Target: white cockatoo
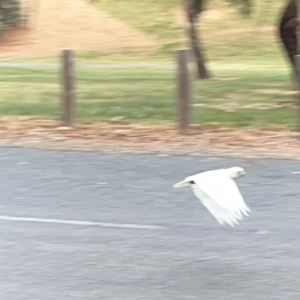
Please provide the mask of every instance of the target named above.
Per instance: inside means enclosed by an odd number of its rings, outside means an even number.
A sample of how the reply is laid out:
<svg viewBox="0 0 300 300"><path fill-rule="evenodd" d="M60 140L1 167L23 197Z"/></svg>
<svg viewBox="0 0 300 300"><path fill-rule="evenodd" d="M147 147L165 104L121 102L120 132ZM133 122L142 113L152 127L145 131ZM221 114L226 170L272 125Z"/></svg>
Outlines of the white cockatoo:
<svg viewBox="0 0 300 300"><path fill-rule="evenodd" d="M182 181L172 186L178 188L191 185L195 195L200 199L202 203L217 220L222 225L226 223L234 227L235 224L238 224L238 220L243 220L243 214L248 216L249 208L245 203L243 198L238 188L233 179L235 179L245 175L245 170L240 167L231 167L233 168L215 170L203 172L186 178Z"/></svg>

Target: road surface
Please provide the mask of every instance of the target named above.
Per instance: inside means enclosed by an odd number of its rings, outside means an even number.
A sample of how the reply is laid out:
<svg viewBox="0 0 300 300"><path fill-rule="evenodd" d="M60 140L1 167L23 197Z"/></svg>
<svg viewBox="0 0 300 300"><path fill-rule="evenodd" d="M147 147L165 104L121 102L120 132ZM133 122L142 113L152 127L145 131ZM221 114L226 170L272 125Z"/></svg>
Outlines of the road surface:
<svg viewBox="0 0 300 300"><path fill-rule="evenodd" d="M51 151L15 148L0 148L1 171L0 252L1 300L57 300L78 299L141 300L168 299L172 300L197 299L231 300L266 299L300 299L300 184L300 175L291 173L300 170L300 161L284 160L249 160L226 158L113 154L94 152ZM190 188L172 189L172 185L186 176L199 171L236 165L245 167L248 175L238 181L240 188L253 212L236 228L220 226L193 195Z"/></svg>

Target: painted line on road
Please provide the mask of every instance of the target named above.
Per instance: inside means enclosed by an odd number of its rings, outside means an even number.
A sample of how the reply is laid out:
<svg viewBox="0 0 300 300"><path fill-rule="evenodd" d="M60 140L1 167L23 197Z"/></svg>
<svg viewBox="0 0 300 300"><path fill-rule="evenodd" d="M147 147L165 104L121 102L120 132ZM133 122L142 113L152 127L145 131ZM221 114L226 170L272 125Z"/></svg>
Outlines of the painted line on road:
<svg viewBox="0 0 300 300"><path fill-rule="evenodd" d="M91 226L104 227L113 228L134 229L160 230L164 228L165 227L150 225L128 224L109 223L99 222L84 221L68 220L56 219L38 218L24 217L20 217L8 216L0 215L0 220L6 221L23 222L43 223L62 224L70 225L87 226Z"/></svg>

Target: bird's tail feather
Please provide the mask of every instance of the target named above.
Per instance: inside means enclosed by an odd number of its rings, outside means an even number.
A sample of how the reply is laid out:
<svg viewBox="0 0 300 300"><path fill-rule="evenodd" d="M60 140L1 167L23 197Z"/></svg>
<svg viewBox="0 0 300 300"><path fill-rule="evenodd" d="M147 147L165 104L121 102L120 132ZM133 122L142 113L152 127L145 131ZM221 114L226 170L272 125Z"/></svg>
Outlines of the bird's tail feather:
<svg viewBox="0 0 300 300"><path fill-rule="evenodd" d="M173 185L173 188L179 188L184 187L190 185L190 181L189 181L185 179L186 180L184 180Z"/></svg>

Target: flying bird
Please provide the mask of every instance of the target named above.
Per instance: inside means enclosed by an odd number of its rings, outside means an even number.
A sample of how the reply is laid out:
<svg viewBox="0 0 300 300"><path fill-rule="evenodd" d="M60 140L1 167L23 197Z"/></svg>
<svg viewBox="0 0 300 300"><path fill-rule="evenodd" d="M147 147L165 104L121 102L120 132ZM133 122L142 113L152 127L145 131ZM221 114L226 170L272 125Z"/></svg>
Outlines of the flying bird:
<svg viewBox="0 0 300 300"><path fill-rule="evenodd" d="M235 224L238 224L238 220L243 220L243 215L249 216L250 209L246 204L234 180L246 174L244 169L240 167L232 167L232 168L207 171L191 176L187 177L182 181L177 183L172 187L178 188L190 185L195 195L200 199L202 203L221 225L228 224L234 227Z"/></svg>

